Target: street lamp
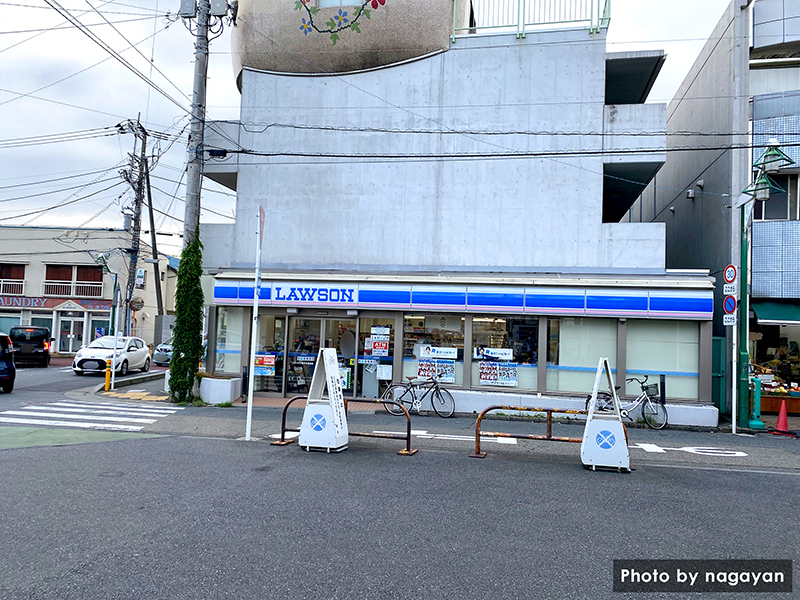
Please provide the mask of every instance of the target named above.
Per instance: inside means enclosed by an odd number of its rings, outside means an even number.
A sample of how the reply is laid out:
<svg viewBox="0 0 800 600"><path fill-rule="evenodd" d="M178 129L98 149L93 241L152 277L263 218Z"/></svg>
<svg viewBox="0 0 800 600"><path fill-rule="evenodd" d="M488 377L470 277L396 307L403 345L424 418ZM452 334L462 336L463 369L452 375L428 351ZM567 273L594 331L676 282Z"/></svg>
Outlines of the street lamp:
<svg viewBox="0 0 800 600"><path fill-rule="evenodd" d="M734 394L732 410L732 432L736 433L737 416L741 423L747 422L750 429L765 429L764 423L757 419L750 419L749 400L750 385L749 374L749 311L748 258L750 226L748 217L753 208L750 204L753 200L764 201L769 200L771 190L782 193L786 192L770 178L768 173L777 173L780 168L794 164L794 161L779 149L779 141L775 138L769 138L767 148L760 158L752 164L756 175L754 181L743 191L739 201L741 225L740 234L740 278L742 289L739 310L738 386L738 394Z"/></svg>

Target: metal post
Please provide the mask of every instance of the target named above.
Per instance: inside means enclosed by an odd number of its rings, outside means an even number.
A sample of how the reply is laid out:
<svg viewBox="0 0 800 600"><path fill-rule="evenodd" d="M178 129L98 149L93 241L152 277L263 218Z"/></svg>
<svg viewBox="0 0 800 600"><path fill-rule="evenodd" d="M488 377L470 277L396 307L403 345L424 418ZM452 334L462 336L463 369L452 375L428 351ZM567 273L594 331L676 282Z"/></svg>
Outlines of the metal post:
<svg viewBox="0 0 800 600"><path fill-rule="evenodd" d="M747 425L750 412L749 375L748 328L749 315L748 298L748 244L747 227L745 211L746 203L740 207L741 233L741 249L740 283L739 320L738 377L738 410L737 418L738 422Z"/></svg>
<svg viewBox="0 0 800 600"><path fill-rule="evenodd" d="M154 214L150 180L149 165L146 159L144 163L145 180L149 211L152 253L154 262L155 289L157 300L157 314L160 316L164 315L164 311L161 284L160 275L159 258L157 248L156 234L154 222Z"/></svg>
<svg viewBox="0 0 800 600"><path fill-rule="evenodd" d="M184 219L184 248L195 239L199 225L200 197L203 168L204 135L206 88L209 49L208 40L208 31L210 8L209 0L199 0L197 8L197 29L195 45L195 65L190 129L188 145L187 186Z"/></svg>
<svg viewBox="0 0 800 600"><path fill-rule="evenodd" d="M261 282L261 246L262 226L261 211L256 216L257 229L256 240L256 256L253 292L254 296L253 301L253 309L251 332L251 339L249 369L250 378L248 388L246 427L245 441L249 441L251 436L252 410L253 404L253 393L255 385L255 362L256 348L258 340L258 310Z"/></svg>

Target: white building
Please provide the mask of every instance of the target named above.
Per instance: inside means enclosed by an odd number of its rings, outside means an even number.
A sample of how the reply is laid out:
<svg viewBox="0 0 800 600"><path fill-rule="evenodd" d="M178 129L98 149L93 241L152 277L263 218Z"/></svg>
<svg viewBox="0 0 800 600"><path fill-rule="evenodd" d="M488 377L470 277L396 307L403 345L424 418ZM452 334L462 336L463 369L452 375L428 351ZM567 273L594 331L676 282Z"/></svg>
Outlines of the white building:
<svg viewBox="0 0 800 600"><path fill-rule="evenodd" d="M130 261L125 250L131 246L131 234L124 230L75 228L0 226L0 331L6 332L14 325L48 326L55 340L52 350L54 354L70 355L97 336L108 334L113 325L112 312L115 272L118 276L124 299ZM144 300L144 307L133 313L131 325L133 334L144 338L147 343L160 342L161 332L156 333L157 304L154 280L155 272L152 264L140 261L133 295ZM166 314L173 315L176 261L161 254L158 266ZM142 243L140 255L144 258L152 255L150 248ZM98 261L102 255L109 268L104 270ZM118 322L123 323L123 311Z"/></svg>
<svg viewBox="0 0 800 600"><path fill-rule="evenodd" d="M618 377L665 374L668 401L699 406L693 421L716 424L716 410L710 409L712 281L704 272L670 272L665 269L664 224L618 222L665 161L665 105L644 103L665 58L662 51L606 53L607 1L547 1L548 17L491 10L486 3L412 0L386 3L358 22L360 34L348 28L321 34L308 26L362 16L358 9L267 0L242 3L234 38L234 66L242 97L240 122L216 123L207 130L205 175L237 191L237 220L233 225L204 225L205 268L216 277L210 344L218 371L240 373L249 347L258 207L266 210L256 372L259 389L271 394L305 392L319 347L337 347L347 394L374 398L389 381L433 372L452 388L459 411L475 411L489 404L534 402L518 395L545 393L554 398L584 396L591 388L599 357L608 355Z"/></svg>

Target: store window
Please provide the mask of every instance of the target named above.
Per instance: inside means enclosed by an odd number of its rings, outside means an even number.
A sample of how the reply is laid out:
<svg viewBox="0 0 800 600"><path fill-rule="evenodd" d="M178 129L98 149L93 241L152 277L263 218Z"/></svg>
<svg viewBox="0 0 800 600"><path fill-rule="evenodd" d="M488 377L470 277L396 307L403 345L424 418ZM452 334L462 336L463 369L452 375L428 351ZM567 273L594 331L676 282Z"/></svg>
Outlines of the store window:
<svg viewBox="0 0 800 600"><path fill-rule="evenodd" d="M472 344L472 386L481 386L508 387L532 390L537 389L538 379L537 373L539 326L539 319L534 317L489 316L474 316L472 322L473 339Z"/></svg>
<svg viewBox="0 0 800 600"><path fill-rule="evenodd" d="M258 320L258 337L256 349L254 372L254 387L256 391L274 392L283 393L282 387L284 356L286 321L285 317L260 313Z"/></svg>
<svg viewBox="0 0 800 600"><path fill-rule="evenodd" d="M41 317L33 316L31 319L31 325L35 327L47 327L53 334L53 321L51 316L45 317Z"/></svg>
<svg viewBox="0 0 800 600"><path fill-rule="evenodd" d="M627 377L635 377L642 379L644 375L648 375L648 383L659 383L661 373L666 375L666 395L671 398L697 399L699 386L699 361L700 323L688 321L627 320L627 359L626 369ZM635 396L641 392L640 386L635 381L626 384L625 390L628 395Z"/></svg>
<svg viewBox="0 0 800 600"><path fill-rule="evenodd" d="M617 340L617 320L612 319L594 318L561 317L548 319L547 362L546 381L547 389L551 391L564 391L584 393L590 393L593 388L598 364L600 357L607 357L612 370L616 370Z"/></svg>
<svg viewBox="0 0 800 600"><path fill-rule="evenodd" d="M359 318L358 362L358 379L357 396L371 398L379 398L392 381L394 348L395 339L394 334L394 317L385 318Z"/></svg>
<svg viewBox="0 0 800 600"><path fill-rule="evenodd" d="M754 206L753 219L758 220L798 220L798 177L794 175L770 175L771 180L783 191L771 189L768 201L756 201Z"/></svg>
<svg viewBox="0 0 800 600"><path fill-rule="evenodd" d="M241 307L217 307L217 331L215 352L216 358L215 371L234 374L240 374L242 370L242 334L244 327L245 310Z"/></svg>
<svg viewBox="0 0 800 600"><path fill-rule="evenodd" d="M413 377L428 378L434 376L442 383L451 384L463 384L464 338L464 317L456 315L430 314L431 315L409 314L404 316L403 378L408 376Z"/></svg>

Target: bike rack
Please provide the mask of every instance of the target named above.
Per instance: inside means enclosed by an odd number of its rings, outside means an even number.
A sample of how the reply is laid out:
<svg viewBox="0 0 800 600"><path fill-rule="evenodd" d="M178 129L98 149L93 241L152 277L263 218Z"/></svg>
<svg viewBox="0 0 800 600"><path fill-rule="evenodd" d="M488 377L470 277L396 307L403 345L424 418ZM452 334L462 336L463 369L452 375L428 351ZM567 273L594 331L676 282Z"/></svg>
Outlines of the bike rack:
<svg viewBox="0 0 800 600"><path fill-rule="evenodd" d="M411 449L411 425L410 414L403 404L392 400L374 399L358 399L356 400L345 400L345 409L346 411L348 402L360 402L382 404L388 402L400 406L404 411L407 421L407 432L405 435L401 434L389 434L367 433L349 432L348 436L368 437L397 439L406 439L406 447L398 452L399 455L406 456L410 456L415 454L417 449ZM295 396L286 403L283 409L281 423L281 436L280 440L273 441L270 445L287 445L293 443L295 439L286 439L285 432L295 432L299 433L300 429L290 429L286 427L286 417L289 406L297 400L307 400L308 396Z"/></svg>
<svg viewBox="0 0 800 600"><path fill-rule="evenodd" d="M483 410L477 418L475 432L475 452L469 455L471 458L484 458L487 452L481 452L480 443L481 436L489 437L526 439L556 441L565 442L582 443L583 438L558 437L552 435L552 413L588 415L588 411L584 410L575 410L531 407L504 405L493 405ZM495 432L481 431L481 423L484 416L490 411L501 410L509 410L531 412L545 412L547 416L546 421L547 428L546 435L524 434L513 434L502 432Z"/></svg>

